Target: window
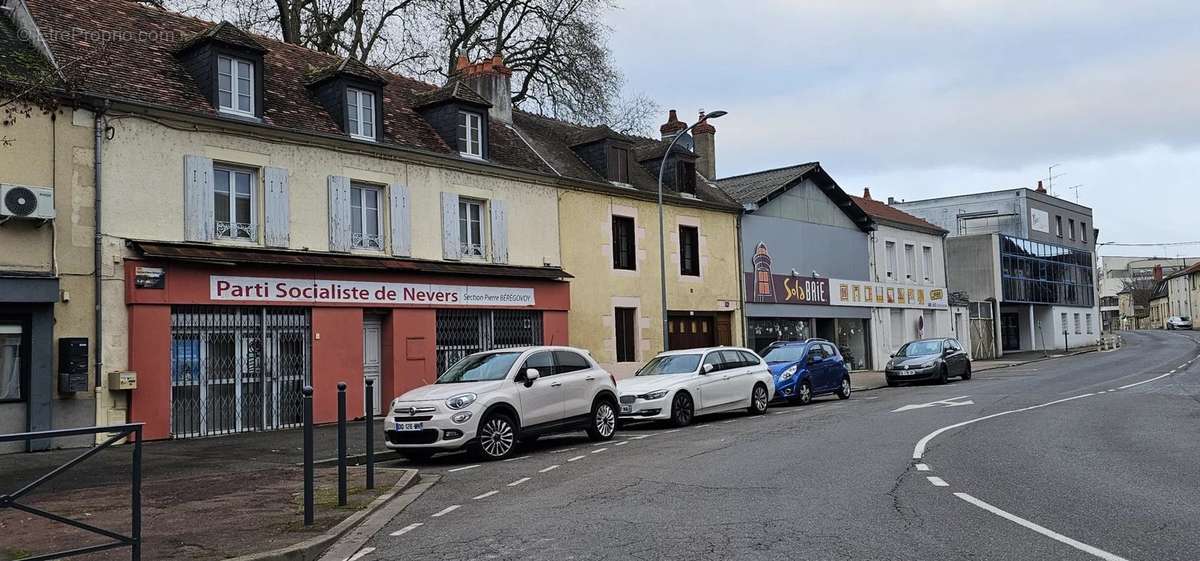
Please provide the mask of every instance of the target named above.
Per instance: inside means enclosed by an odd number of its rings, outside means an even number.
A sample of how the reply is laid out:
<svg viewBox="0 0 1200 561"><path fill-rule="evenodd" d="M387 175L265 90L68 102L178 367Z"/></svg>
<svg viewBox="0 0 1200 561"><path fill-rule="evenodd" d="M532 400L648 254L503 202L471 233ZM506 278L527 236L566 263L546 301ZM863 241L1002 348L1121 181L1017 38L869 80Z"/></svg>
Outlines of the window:
<svg viewBox="0 0 1200 561"><path fill-rule="evenodd" d="M1081 317L1079 313L1073 313L1074 327L1074 334L1082 334L1081 323Z"/></svg>
<svg viewBox="0 0 1200 561"><path fill-rule="evenodd" d="M680 160L676 160L676 185L679 192L694 195L696 191L694 163Z"/></svg>
<svg viewBox="0 0 1200 561"><path fill-rule="evenodd" d="M1063 237L1063 224L1061 216L1056 216L1056 233L1057 237Z"/></svg>
<svg viewBox="0 0 1200 561"><path fill-rule="evenodd" d="M608 178L612 181L623 183L629 183L628 152L628 148L612 146L609 150L607 163L608 167Z"/></svg>
<svg viewBox="0 0 1200 561"><path fill-rule="evenodd" d="M1068 219L1068 236L1070 240L1074 240L1076 236L1075 235L1075 223L1074 219Z"/></svg>
<svg viewBox="0 0 1200 561"><path fill-rule="evenodd" d="M757 366L761 364L762 360L756 355L747 351L736 351L741 358L744 366Z"/></svg>
<svg viewBox="0 0 1200 561"><path fill-rule="evenodd" d="M521 381L525 380L524 374L527 369L533 368L538 370L539 377L547 377L555 374L555 370L553 356L550 351L544 351L533 354L529 357L518 373L516 380Z"/></svg>
<svg viewBox="0 0 1200 561"><path fill-rule="evenodd" d="M1087 334L1093 334L1094 332L1092 317L1091 312L1086 315L1086 328Z"/></svg>
<svg viewBox="0 0 1200 561"><path fill-rule="evenodd" d="M1087 243L1087 226L1086 222L1080 221L1080 241Z"/></svg>
<svg viewBox="0 0 1200 561"><path fill-rule="evenodd" d="M353 138L372 141L376 140L375 121L375 95L371 92L347 87L348 134Z"/></svg>
<svg viewBox="0 0 1200 561"><path fill-rule="evenodd" d="M24 395L22 356L23 342L23 331L21 325L5 324L0 324L0 402L22 400Z"/></svg>
<svg viewBox="0 0 1200 561"><path fill-rule="evenodd" d="M591 365L585 358L577 353L569 351L554 351L556 366L555 373L560 374L590 369Z"/></svg>
<svg viewBox="0 0 1200 561"><path fill-rule="evenodd" d="M257 208L256 204L257 176L256 171L226 167L214 166L214 193L215 237L219 239L230 239L252 241L257 240Z"/></svg>
<svg viewBox="0 0 1200 561"><path fill-rule="evenodd" d="M895 242L891 241L885 241L886 263L886 276L890 279L896 278L897 260L897 252Z"/></svg>
<svg viewBox="0 0 1200 561"><path fill-rule="evenodd" d="M351 183L351 246L358 249L383 250L382 219L382 213L380 209L380 204L383 198L382 189L378 187Z"/></svg>
<svg viewBox="0 0 1200 561"><path fill-rule="evenodd" d="M484 258L486 254L483 238L482 210L484 205L483 201L460 198L459 207L459 221L461 252L464 258Z"/></svg>
<svg viewBox="0 0 1200 561"><path fill-rule="evenodd" d="M756 363L748 363L742 354L734 350L726 350L724 351L720 351L721 357L726 369L740 368Z"/></svg>
<svg viewBox="0 0 1200 561"><path fill-rule="evenodd" d="M617 362L637 362L636 346L637 334L637 308L615 308L615 330Z"/></svg>
<svg viewBox="0 0 1200 561"><path fill-rule="evenodd" d="M924 281L930 281L933 273L934 267L933 252L932 247L927 246L923 246L922 250L924 269Z"/></svg>
<svg viewBox="0 0 1200 561"><path fill-rule="evenodd" d="M245 60L224 56L218 56L218 107L220 111L251 117L255 115L254 100L254 63Z"/></svg>
<svg viewBox="0 0 1200 561"><path fill-rule="evenodd" d="M1061 313L1062 333L1066 333L1068 329L1068 314L1064 312L1065 313Z"/></svg>
<svg viewBox="0 0 1200 561"><path fill-rule="evenodd" d="M461 155L478 158L483 158L482 123L482 116L477 113L460 111L458 115L458 148Z"/></svg>
<svg viewBox="0 0 1200 561"><path fill-rule="evenodd" d="M911 244L905 244L904 248L906 265L906 278L913 279L915 276L917 264L915 250L915 246Z"/></svg>
<svg viewBox="0 0 1200 561"><path fill-rule="evenodd" d="M711 372L716 372L730 367L726 363L720 351L713 351L706 356L701 366L702 370L705 365L712 365L712 369Z"/></svg>
<svg viewBox="0 0 1200 561"><path fill-rule="evenodd" d="M679 229L681 274L687 276L700 276L700 271L698 241L698 228L693 226L680 226Z"/></svg>
<svg viewBox="0 0 1200 561"><path fill-rule="evenodd" d="M612 219L613 239L613 269L636 270L636 263L634 227L634 218L614 215Z"/></svg>

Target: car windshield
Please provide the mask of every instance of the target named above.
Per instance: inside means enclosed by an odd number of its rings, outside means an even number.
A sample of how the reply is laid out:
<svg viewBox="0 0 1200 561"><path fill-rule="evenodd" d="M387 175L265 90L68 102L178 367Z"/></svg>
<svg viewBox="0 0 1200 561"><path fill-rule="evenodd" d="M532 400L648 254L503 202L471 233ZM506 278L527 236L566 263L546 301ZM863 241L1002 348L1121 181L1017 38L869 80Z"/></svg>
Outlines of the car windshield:
<svg viewBox="0 0 1200 561"><path fill-rule="evenodd" d="M503 380L521 353L514 352L478 354L468 356L459 361L439 377L435 383L440 384Z"/></svg>
<svg viewBox="0 0 1200 561"><path fill-rule="evenodd" d="M1190 317L1186 316L1183 316L1178 319L1183 322L1188 322L1190 321Z"/></svg>
<svg viewBox="0 0 1200 561"><path fill-rule="evenodd" d="M942 344L941 340L931 340L929 341L916 341L908 343L901 347L896 356L903 357L913 357L937 354L941 352Z"/></svg>
<svg viewBox="0 0 1200 561"><path fill-rule="evenodd" d="M776 346L769 349L767 353L762 357L769 363L774 362L798 362L804 357L804 346L800 345L791 345L787 346Z"/></svg>
<svg viewBox="0 0 1200 561"><path fill-rule="evenodd" d="M696 371L702 355L696 354L685 354L679 355L657 356L640 369L639 369L635 376L667 375L691 373Z"/></svg>

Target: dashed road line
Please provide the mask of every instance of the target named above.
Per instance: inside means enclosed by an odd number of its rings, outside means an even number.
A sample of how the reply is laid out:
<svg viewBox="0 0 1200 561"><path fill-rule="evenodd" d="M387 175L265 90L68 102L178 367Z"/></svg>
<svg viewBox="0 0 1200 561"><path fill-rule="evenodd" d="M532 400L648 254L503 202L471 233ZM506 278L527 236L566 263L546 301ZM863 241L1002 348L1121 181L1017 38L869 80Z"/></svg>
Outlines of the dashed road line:
<svg viewBox="0 0 1200 561"><path fill-rule="evenodd" d="M639 440L647 438L650 435L646 434L641 434L643 435L639 435L630 437L630 440Z"/></svg>
<svg viewBox="0 0 1200 561"><path fill-rule="evenodd" d="M390 532L390 536L400 536L409 532L423 525L424 524L419 522L417 523L413 523L398 530L391 533Z"/></svg>
<svg viewBox="0 0 1200 561"><path fill-rule="evenodd" d="M1057 533L1035 523L1005 511L965 493L958 492L953 494L968 503L1006 519L1028 529L1106 561L1128 561L1124 558Z"/></svg>
<svg viewBox="0 0 1200 561"><path fill-rule="evenodd" d="M666 430L664 434L669 434L678 432L682 430L683 429L676 429L672 429L667 431ZM644 435L647 436L651 436L649 435Z"/></svg>
<svg viewBox="0 0 1200 561"><path fill-rule="evenodd" d="M459 472L476 468L481 467L477 463L476 465L472 465L455 468L447 470L448 474L449 473Z"/></svg>
<svg viewBox="0 0 1200 561"><path fill-rule="evenodd" d="M915 466L918 471L930 471L930 467L927 464L923 463L919 463Z"/></svg>
<svg viewBox="0 0 1200 561"><path fill-rule="evenodd" d="M591 454L596 454L601 453L609 449L607 448L599 448L597 449L592 451Z"/></svg>
<svg viewBox="0 0 1200 561"><path fill-rule="evenodd" d="M572 451L576 449L575 447L569 447L571 448L567 448L556 450L551 451L551 453L564 453L570 451Z"/></svg>
<svg viewBox="0 0 1200 561"><path fill-rule="evenodd" d="M950 485L945 481L939 477L933 476L928 476L927 479L929 482L931 484L938 487L946 487Z"/></svg>
<svg viewBox="0 0 1200 561"><path fill-rule="evenodd" d="M560 464L555 464L542 469L537 473L546 473L560 467Z"/></svg>
<svg viewBox="0 0 1200 561"><path fill-rule="evenodd" d="M620 446L628 444L630 442L627 440L625 441L621 441L614 444L614 446Z"/></svg>
<svg viewBox="0 0 1200 561"><path fill-rule="evenodd" d="M526 456L522 456L501 460L504 462L512 462L529 458L530 456L528 455L524 455Z"/></svg>
<svg viewBox="0 0 1200 561"><path fill-rule="evenodd" d="M570 462L574 462L585 458L587 456L583 455L579 455L568 459L567 461Z"/></svg>
<svg viewBox="0 0 1200 561"><path fill-rule="evenodd" d="M481 500L490 497L499 493L499 490L492 490L477 496L473 497L473 500Z"/></svg>
<svg viewBox="0 0 1200 561"><path fill-rule="evenodd" d="M530 477L523 477L519 479L512 482L507 485L509 487L514 487L522 484L530 480Z"/></svg>
<svg viewBox="0 0 1200 561"><path fill-rule="evenodd" d="M377 549L373 547L367 547L360 550L356 553L345 560L348 561L356 561L369 554Z"/></svg>
<svg viewBox="0 0 1200 561"><path fill-rule="evenodd" d="M1097 395L1093 393L1088 393L1023 408L1005 411L949 425L936 430L930 433L918 441L914 448L913 459L917 461L921 459L929 442L934 438L950 430L982 421L1014 413L1028 411L1083 398Z"/></svg>
<svg viewBox="0 0 1200 561"><path fill-rule="evenodd" d="M737 419L732 419L730 420L724 421L720 424L729 424L733 423L737 421Z"/></svg>
<svg viewBox="0 0 1200 561"><path fill-rule="evenodd" d="M431 517L435 518L439 518L452 512L460 508L462 505L451 505L440 511L431 515Z"/></svg>

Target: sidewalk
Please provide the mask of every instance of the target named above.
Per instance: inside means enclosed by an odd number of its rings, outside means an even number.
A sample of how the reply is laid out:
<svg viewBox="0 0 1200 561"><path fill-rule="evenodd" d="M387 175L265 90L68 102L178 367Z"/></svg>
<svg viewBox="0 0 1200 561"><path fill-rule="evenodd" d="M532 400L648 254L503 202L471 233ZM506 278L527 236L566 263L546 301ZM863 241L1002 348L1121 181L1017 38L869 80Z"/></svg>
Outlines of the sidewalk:
<svg viewBox="0 0 1200 561"><path fill-rule="evenodd" d="M1043 351L1008 353L996 360L984 360L972 361L972 370L976 373L989 370L1014 366L1056 358L1078 355L1096 351L1093 347L1086 347L1080 350L1073 350L1066 353L1059 351L1055 354L1046 355ZM861 391L872 390L887 387L885 374L881 371L852 371L850 374L853 391Z"/></svg>

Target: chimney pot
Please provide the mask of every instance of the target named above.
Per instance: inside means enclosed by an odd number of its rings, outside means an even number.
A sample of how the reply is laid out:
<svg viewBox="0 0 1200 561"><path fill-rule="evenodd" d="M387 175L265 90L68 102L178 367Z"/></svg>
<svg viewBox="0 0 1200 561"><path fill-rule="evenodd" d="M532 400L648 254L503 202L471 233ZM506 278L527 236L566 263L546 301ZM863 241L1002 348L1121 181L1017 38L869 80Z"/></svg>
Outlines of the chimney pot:
<svg viewBox="0 0 1200 561"><path fill-rule="evenodd" d="M896 201L894 197L890 195L887 199L887 203L890 207L890 205L894 205Z"/></svg>
<svg viewBox="0 0 1200 561"><path fill-rule="evenodd" d="M1043 183L1040 179L1037 183L1036 193L1037 192L1041 193L1045 193L1047 192L1043 185Z"/></svg>
<svg viewBox="0 0 1200 561"><path fill-rule="evenodd" d="M687 129L687 125L678 119L677 111L674 109L669 110L669 114L667 122L660 126L660 132L663 139L667 139L682 131Z"/></svg>
<svg viewBox="0 0 1200 561"><path fill-rule="evenodd" d="M497 55L472 65L466 56L459 55L455 75L449 79L454 80L460 80L493 105L488 112L490 118L503 123L512 123L511 80L512 71L504 65L502 57Z"/></svg>
<svg viewBox="0 0 1200 561"><path fill-rule="evenodd" d="M869 188L870 187L864 187L863 193L863 197L862 198L866 200L872 200L871 194Z"/></svg>

